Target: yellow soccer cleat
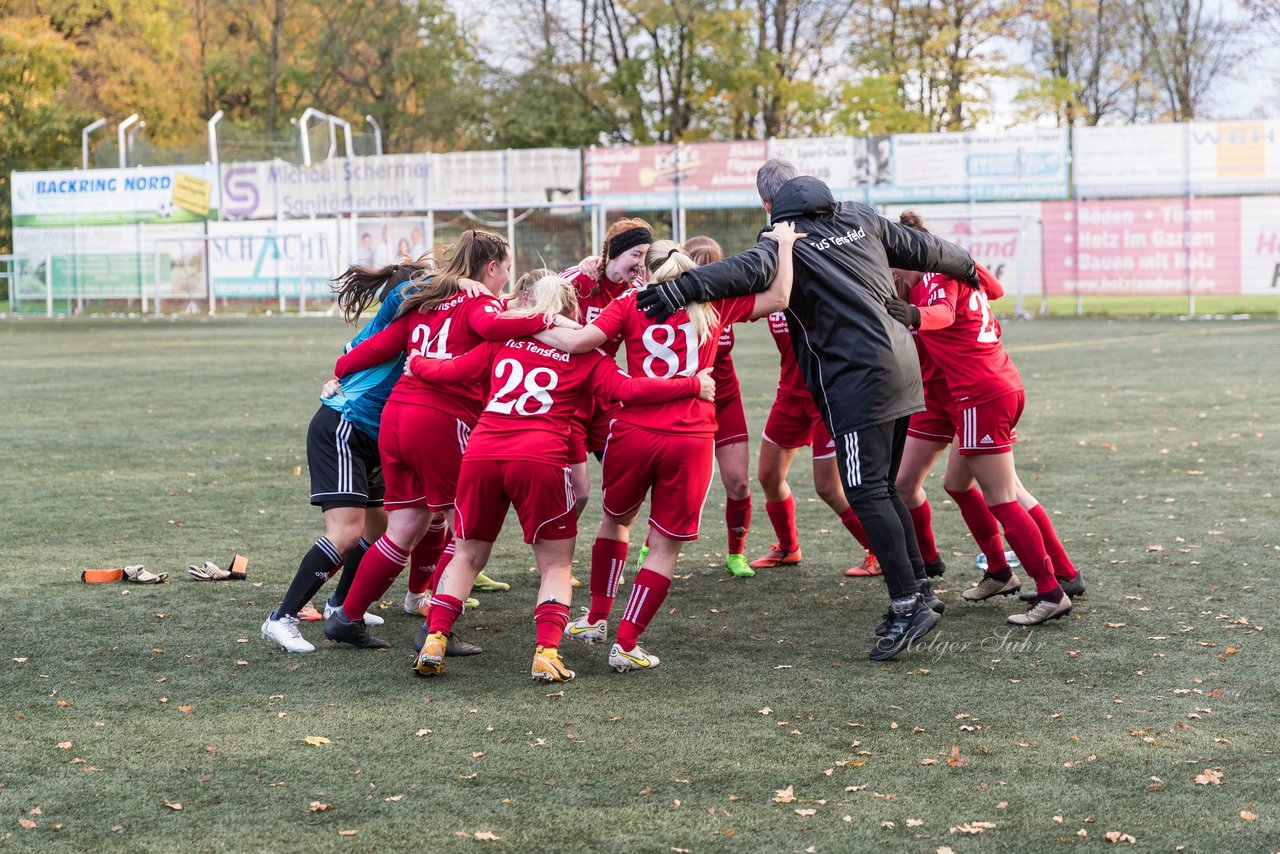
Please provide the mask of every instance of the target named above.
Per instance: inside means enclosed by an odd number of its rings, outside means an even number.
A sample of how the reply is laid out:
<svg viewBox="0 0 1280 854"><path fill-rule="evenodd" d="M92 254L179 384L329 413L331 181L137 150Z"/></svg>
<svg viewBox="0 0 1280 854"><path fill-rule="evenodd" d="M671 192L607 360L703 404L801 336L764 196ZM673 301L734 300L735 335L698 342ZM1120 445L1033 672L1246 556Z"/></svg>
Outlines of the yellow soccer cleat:
<svg viewBox="0 0 1280 854"><path fill-rule="evenodd" d="M532 663L531 676L533 680L547 682L564 682L571 681L575 676L575 672L567 668L560 657L558 649L537 646L535 652Z"/></svg>
<svg viewBox="0 0 1280 854"><path fill-rule="evenodd" d="M510 588L510 584L494 580L482 572L477 574L473 588L485 592L507 592Z"/></svg>
<svg viewBox="0 0 1280 854"><path fill-rule="evenodd" d="M442 675L444 668L444 661L448 638L443 632L435 632L428 635L416 658L415 671L426 677Z"/></svg>

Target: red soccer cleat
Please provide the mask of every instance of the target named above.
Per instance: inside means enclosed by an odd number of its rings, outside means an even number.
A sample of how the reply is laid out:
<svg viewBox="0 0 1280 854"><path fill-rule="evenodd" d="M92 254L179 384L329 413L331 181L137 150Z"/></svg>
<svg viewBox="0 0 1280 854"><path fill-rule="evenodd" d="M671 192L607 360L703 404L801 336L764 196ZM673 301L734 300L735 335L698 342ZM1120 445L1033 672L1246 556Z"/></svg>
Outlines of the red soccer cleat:
<svg viewBox="0 0 1280 854"><path fill-rule="evenodd" d="M802 554L800 548L790 552L782 551L778 544L773 544L768 554L751 562L749 566L754 569L767 568L799 564L802 558Z"/></svg>

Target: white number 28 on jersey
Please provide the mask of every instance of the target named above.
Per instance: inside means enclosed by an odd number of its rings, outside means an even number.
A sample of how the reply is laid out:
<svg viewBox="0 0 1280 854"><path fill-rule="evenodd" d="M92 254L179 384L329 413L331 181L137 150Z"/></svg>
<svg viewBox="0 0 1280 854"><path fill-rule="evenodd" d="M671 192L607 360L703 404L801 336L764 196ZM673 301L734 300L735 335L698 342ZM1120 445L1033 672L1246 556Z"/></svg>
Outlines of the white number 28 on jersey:
<svg viewBox="0 0 1280 854"><path fill-rule="evenodd" d="M486 407L486 411L510 415L513 411L522 416L541 415L550 410L553 404L550 392L558 385L558 376L555 371L545 367L534 368L526 374L523 367L518 361L508 358L500 361L495 368L496 377L505 382ZM523 393L514 399L505 399L514 393L523 385ZM531 407L536 401L536 409Z"/></svg>
<svg viewBox="0 0 1280 854"><path fill-rule="evenodd" d="M678 375L683 376L692 376L697 372L698 356L698 342L692 322L685 322L676 327L665 324L656 324L645 329L643 336L643 342L648 352L642 364L642 369L646 375L653 378L664 379ZM683 337L684 351L684 364L682 368L680 357L674 348L680 335Z"/></svg>

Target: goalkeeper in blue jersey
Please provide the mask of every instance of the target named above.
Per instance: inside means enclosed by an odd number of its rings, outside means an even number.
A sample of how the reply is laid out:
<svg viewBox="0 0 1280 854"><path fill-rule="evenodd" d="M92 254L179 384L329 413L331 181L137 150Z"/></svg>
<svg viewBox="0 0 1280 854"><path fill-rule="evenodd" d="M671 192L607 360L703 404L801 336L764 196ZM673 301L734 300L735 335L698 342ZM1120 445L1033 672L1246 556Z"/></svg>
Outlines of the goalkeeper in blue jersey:
<svg viewBox="0 0 1280 854"><path fill-rule="evenodd" d="M335 380L325 384L319 409L310 421L307 437L307 455L311 484L311 503L322 509L326 532L304 555L282 602L261 625L262 635L288 652L307 653L315 650L298 630L299 612L306 616L312 599L340 567L343 571L337 588L325 609L341 604L366 550L385 531L387 517L383 507L384 488L378 446L378 429L383 406L403 371L404 355L346 377L340 388ZM435 268L430 252L415 261L389 265L376 269L355 265L337 278L334 290L347 320L354 323L369 306L380 300L382 304L373 319L346 346L347 351L381 329L397 316L406 289L416 276ZM433 523L414 553L406 610L422 614L429 596L425 591L433 567L449 536L442 518ZM371 625L383 622L371 613L365 619Z"/></svg>

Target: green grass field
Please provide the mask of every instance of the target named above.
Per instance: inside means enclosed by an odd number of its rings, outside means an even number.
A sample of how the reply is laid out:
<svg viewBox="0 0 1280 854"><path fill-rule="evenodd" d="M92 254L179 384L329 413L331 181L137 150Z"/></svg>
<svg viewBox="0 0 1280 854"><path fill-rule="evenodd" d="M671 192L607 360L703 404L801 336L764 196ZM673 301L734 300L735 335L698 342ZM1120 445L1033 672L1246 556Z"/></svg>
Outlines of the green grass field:
<svg viewBox="0 0 1280 854"><path fill-rule="evenodd" d="M209 321L10 320L0 324L0 365L10 386L0 420L6 501L0 546L0 697L0 846L24 851L555 850L571 846L600 851L1037 851L1108 847L1108 833L1133 836L1136 850L1263 851L1280 847L1276 620L1280 452L1274 369L1280 362L1280 323L1107 320L1007 322L1004 336L1029 388L1017 455L1023 480L1047 506L1090 586L1071 618L1030 631L1005 632L1011 601L964 606L957 592L977 579L972 546L935 476L929 482L939 543L951 567L941 586L948 613L929 645L877 666L864 657L885 602L882 582L841 575L858 556L836 518L811 496L804 454L792 472L806 559L800 567L735 581L721 571L723 490L712 487L701 540L689 548L666 608L644 637L664 665L650 674L610 674L603 649L565 646L578 680L556 688L529 682L535 578L513 522L497 548L490 573L514 584L462 619L462 635L487 647L430 682L410 675L414 619L400 613L401 581L385 602L387 652L329 646L316 623L303 626L318 653L289 657L259 638L258 628L322 526L308 499L303 437L345 329L337 320L256 318ZM754 432L762 426L776 378L776 352L763 328L743 330L735 354ZM138 563L172 573L165 586L81 585L80 569ZM249 581L197 585L181 570L209 558L223 566L234 551L250 556ZM772 540L758 490L749 551L766 549ZM593 500L578 544L582 578L599 507Z"/></svg>

